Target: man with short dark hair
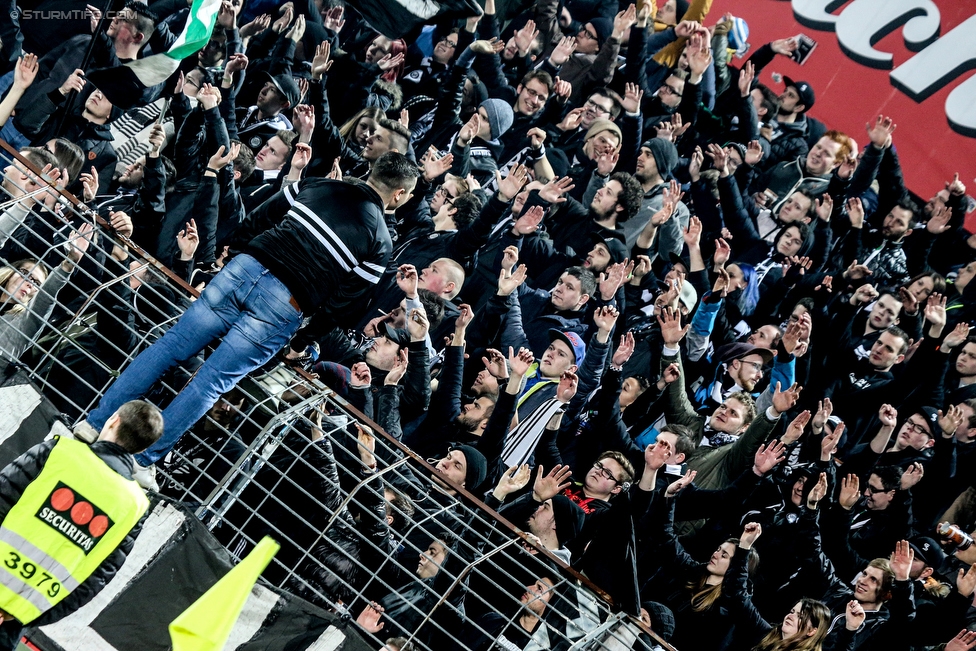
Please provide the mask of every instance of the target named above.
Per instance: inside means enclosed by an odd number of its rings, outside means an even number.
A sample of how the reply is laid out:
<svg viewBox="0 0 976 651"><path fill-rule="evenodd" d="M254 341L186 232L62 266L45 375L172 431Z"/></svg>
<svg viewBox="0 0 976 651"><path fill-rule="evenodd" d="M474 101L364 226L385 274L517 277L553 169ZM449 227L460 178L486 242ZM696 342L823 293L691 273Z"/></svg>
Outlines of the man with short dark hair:
<svg viewBox="0 0 976 651"><path fill-rule="evenodd" d="M139 458L144 466L154 463L178 441L182 434L246 374L268 361L295 334L302 322L303 310L315 315L315 327L324 332L342 324L357 310L365 307L364 297L373 291L387 265L392 245L385 221L385 211L395 209L410 198L418 174L416 165L400 154L390 153L377 161L367 182L354 184L326 179L308 179L288 186L255 210L237 235L245 251L230 261L171 329L161 339L138 356L102 398L86 423L100 428L117 406L134 396L144 395L158 378L179 361L199 352L215 339L222 340L216 350L165 411L166 435Z"/></svg>
<svg viewBox="0 0 976 651"><path fill-rule="evenodd" d="M57 437L32 447L0 472L0 485L3 557L9 570L0 582L0 649L11 651L17 647L23 625L39 626L55 622L81 608L95 597L121 568L137 537L150 502L132 478L134 463L132 456L153 444L163 434L163 417L155 406L140 399L121 404L106 421L90 447L79 441ZM46 584L29 580L43 568ZM83 512L87 507L88 521L77 514Z"/></svg>

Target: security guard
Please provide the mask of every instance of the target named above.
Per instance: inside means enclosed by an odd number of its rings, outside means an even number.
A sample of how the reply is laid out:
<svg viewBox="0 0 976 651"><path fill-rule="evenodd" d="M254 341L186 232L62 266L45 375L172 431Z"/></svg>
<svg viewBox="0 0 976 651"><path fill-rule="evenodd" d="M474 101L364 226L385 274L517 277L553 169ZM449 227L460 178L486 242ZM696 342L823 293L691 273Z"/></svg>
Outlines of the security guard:
<svg viewBox="0 0 976 651"><path fill-rule="evenodd" d="M124 404L108 421L91 447L79 441L58 437L34 446L0 472L0 618L0 651L15 650L23 625L40 626L57 621L89 602L114 577L132 547L150 501L132 478L133 455L146 449L163 434L163 420L159 409L146 401L132 401Z"/></svg>

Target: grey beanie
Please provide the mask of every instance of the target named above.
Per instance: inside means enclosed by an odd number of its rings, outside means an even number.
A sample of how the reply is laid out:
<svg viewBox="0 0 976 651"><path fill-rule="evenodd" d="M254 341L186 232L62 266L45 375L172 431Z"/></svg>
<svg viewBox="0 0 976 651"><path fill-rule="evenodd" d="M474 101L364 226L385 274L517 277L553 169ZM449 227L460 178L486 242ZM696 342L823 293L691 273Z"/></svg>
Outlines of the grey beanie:
<svg viewBox="0 0 976 651"><path fill-rule="evenodd" d="M651 152L655 160L657 167L659 173L663 179L668 180L671 176L673 169L677 166L679 158L677 150L674 144L669 141L662 138L653 138L642 143L642 147L648 148Z"/></svg>
<svg viewBox="0 0 976 651"><path fill-rule="evenodd" d="M497 139L507 132L514 122L514 113L512 107L507 103L502 100L495 98L491 98L481 102L480 107L485 109L490 127L492 140Z"/></svg>

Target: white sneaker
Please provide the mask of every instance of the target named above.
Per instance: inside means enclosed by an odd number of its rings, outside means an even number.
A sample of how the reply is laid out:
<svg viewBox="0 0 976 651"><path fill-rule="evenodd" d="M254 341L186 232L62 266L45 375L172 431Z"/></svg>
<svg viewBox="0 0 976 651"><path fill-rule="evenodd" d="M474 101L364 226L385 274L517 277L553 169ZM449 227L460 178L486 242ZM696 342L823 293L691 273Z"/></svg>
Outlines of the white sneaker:
<svg viewBox="0 0 976 651"><path fill-rule="evenodd" d="M141 466L138 462L134 462L134 466L132 474L134 480L142 487L147 490L158 491L159 487L156 477L156 467L152 465L148 467Z"/></svg>
<svg viewBox="0 0 976 651"><path fill-rule="evenodd" d="M93 426L89 424L87 420L83 420L74 427L73 434L75 439L86 443L90 445L98 439L99 433Z"/></svg>

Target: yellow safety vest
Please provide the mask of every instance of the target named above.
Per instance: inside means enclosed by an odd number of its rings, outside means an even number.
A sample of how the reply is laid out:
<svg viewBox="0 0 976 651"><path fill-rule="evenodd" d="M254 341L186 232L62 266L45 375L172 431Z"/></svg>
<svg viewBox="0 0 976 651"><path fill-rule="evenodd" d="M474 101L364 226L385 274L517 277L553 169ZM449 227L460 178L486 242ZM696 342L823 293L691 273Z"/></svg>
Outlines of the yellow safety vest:
<svg viewBox="0 0 976 651"><path fill-rule="evenodd" d="M122 542L148 509L149 501L136 482L123 478L96 455L86 444L70 439L59 438L41 472L29 485L0 525L0 607L26 625L57 604L83 583Z"/></svg>

